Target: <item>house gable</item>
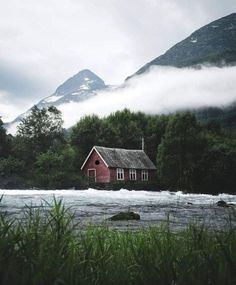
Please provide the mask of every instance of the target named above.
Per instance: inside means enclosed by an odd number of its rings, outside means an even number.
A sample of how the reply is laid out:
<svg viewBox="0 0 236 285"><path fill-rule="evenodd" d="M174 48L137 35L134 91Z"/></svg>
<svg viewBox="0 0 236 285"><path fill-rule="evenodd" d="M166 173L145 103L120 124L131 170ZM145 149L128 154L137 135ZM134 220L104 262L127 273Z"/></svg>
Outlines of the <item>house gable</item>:
<svg viewBox="0 0 236 285"><path fill-rule="evenodd" d="M84 162L82 166L81 167L81 171L83 169L91 155L93 151L96 151L97 153L100 157L106 166L108 167L107 163L105 161L102 157L97 150L95 146L91 149L91 150Z"/></svg>
<svg viewBox="0 0 236 285"><path fill-rule="evenodd" d="M110 171L103 159L98 152L94 149L93 148L82 167L81 168L89 179L89 172L91 172L93 170L95 174L94 181L94 182L101 183L105 183L110 182Z"/></svg>

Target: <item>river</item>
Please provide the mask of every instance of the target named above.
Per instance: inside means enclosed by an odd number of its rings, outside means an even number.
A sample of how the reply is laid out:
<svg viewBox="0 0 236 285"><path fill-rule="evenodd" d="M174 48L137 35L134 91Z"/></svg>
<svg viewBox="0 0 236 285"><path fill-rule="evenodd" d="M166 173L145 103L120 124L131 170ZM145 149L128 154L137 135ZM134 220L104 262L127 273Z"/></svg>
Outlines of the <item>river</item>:
<svg viewBox="0 0 236 285"><path fill-rule="evenodd" d="M75 212L76 221L83 226L90 223L98 225L105 223L111 227L121 229L134 229L159 225L168 219L171 227L176 229L185 227L188 223L202 223L215 229L222 230L228 225L230 215L234 215L234 219L236 219L235 211L231 208L223 208L216 206L217 201L222 200L236 205L236 195L220 194L216 196L201 194L184 194L181 192L176 192L162 191L158 192L146 191L130 191L123 189L116 191L110 191L90 189L86 190L8 190L0 189L0 196L3 195L0 205L0 211L19 217L26 206L36 207L40 207L43 201L52 202L54 197L57 199L62 199L65 205ZM105 220L118 212L129 210L139 213L141 217L140 221L125 221L109 222Z"/></svg>

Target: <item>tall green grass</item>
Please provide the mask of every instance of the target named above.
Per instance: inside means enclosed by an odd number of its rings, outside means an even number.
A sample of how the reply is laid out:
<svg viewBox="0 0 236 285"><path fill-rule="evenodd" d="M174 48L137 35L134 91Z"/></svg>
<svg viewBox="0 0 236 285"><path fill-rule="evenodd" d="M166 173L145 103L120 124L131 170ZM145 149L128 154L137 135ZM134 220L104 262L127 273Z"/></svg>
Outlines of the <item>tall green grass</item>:
<svg viewBox="0 0 236 285"><path fill-rule="evenodd" d="M84 230L74 223L74 216L70 209L66 208L62 202L54 199L53 203L37 209L27 208L20 219L13 218L6 214L0 214L0 285L29 284L29 285L76 284L127 285L131 284L140 285L145 284L149 285L156 284L174 285L207 284L236 284L236 231L231 220L228 229L221 233L208 230L204 225L189 225L187 229L176 233L171 231L167 224L157 228L126 232L109 229L105 226L101 227L89 226Z"/></svg>

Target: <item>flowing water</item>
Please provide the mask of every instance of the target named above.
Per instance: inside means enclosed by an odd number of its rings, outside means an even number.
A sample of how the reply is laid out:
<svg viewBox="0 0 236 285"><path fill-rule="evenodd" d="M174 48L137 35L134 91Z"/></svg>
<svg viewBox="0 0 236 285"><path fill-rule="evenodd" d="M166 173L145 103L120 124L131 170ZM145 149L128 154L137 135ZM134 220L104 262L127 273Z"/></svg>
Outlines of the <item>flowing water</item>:
<svg viewBox="0 0 236 285"><path fill-rule="evenodd" d="M181 192L176 192L162 191L158 192L146 191L130 191L123 189L116 191L110 191L90 189L85 190L9 190L0 189L0 196L4 195L0 204L0 212L7 212L19 218L26 206L39 207L45 202L42 201L52 202L54 197L57 199L62 199L65 205L75 212L76 219L82 226L90 223L98 225L105 223L109 226L121 229L134 229L158 225L168 220L172 228L181 228L190 223L203 223L215 229L222 230L229 224L230 216L234 216L234 220L236 220L236 211L232 208L223 208L216 206L217 201L222 200L236 205L236 195L221 194L217 196L202 194L184 194ZM139 213L141 218L140 221L121 221L111 222L106 219L121 211L127 211L129 210Z"/></svg>

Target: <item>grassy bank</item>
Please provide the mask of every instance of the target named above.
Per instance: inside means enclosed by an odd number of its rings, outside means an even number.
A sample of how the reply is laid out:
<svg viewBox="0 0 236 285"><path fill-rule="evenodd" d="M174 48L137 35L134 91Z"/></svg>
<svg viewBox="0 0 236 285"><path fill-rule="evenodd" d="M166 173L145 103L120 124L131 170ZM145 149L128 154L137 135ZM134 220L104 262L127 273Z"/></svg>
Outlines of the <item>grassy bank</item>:
<svg viewBox="0 0 236 285"><path fill-rule="evenodd" d="M236 229L231 225L222 233L209 231L204 226L190 225L186 230L176 233L171 232L166 224L158 228L153 228L131 232L121 232L109 229L105 226L100 228L92 226L82 230L74 221L73 215L70 210L65 208L61 201L54 201L53 205L49 205L49 208L32 209L28 208L23 215L23 219L18 220L5 214L0 214L0 284L31 284L47 285L56 284L100 284L104 285L153 284L189 284L236 284Z"/></svg>

